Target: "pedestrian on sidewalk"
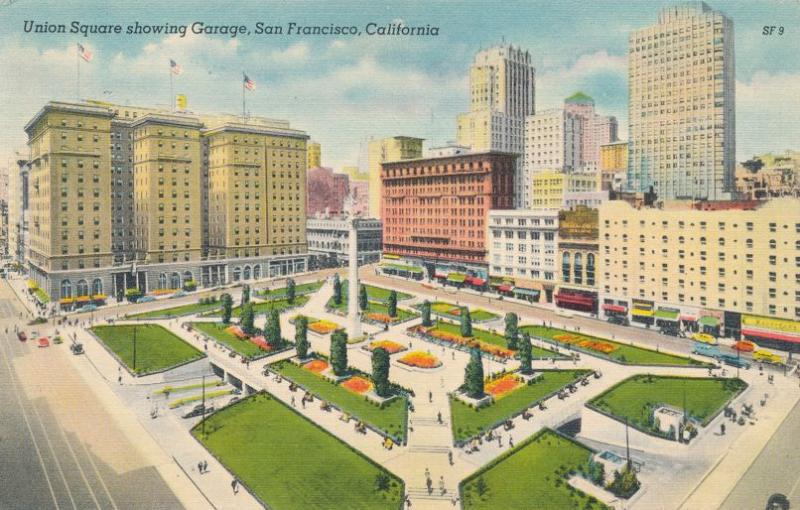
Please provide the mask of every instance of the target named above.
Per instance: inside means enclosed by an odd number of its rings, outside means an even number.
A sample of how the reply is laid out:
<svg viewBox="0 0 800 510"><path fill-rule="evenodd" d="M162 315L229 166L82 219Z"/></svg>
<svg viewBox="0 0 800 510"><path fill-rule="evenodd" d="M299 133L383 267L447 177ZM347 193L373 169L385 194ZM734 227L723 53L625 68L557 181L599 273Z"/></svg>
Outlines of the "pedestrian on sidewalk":
<svg viewBox="0 0 800 510"><path fill-rule="evenodd" d="M122 376L120 373L118 376L118 381L119 385L122 385Z"/></svg>
<svg viewBox="0 0 800 510"><path fill-rule="evenodd" d="M432 480L431 478L427 478L426 482L427 490L429 495L432 494L433 490Z"/></svg>
<svg viewBox="0 0 800 510"><path fill-rule="evenodd" d="M440 493L441 497L445 495L447 491L446 490L445 484L443 476L440 476L439 483Z"/></svg>
<svg viewBox="0 0 800 510"><path fill-rule="evenodd" d="M205 459L203 462L203 472L206 473L208 472L208 463Z"/></svg>
<svg viewBox="0 0 800 510"><path fill-rule="evenodd" d="M440 411L437 414L437 421L439 424L443 424L442 415Z"/></svg>
<svg viewBox="0 0 800 510"><path fill-rule="evenodd" d="M292 407L296 407L295 397L293 395L291 398L291 403Z"/></svg>
<svg viewBox="0 0 800 510"><path fill-rule="evenodd" d="M450 466L452 466L454 465L453 458L453 454L452 450L448 450L448 461Z"/></svg>
<svg viewBox="0 0 800 510"><path fill-rule="evenodd" d="M432 403L432 391L429 391L429 402Z"/></svg>
<svg viewBox="0 0 800 510"><path fill-rule="evenodd" d="M509 448L512 449L513 449L514 445L513 438L512 436L509 436Z"/></svg>
<svg viewBox="0 0 800 510"><path fill-rule="evenodd" d="M202 461L199 461L197 465L199 474L203 474L203 465Z"/></svg>
<svg viewBox="0 0 800 510"><path fill-rule="evenodd" d="M502 447L502 437L500 433L497 434L498 447Z"/></svg>
<svg viewBox="0 0 800 510"><path fill-rule="evenodd" d="M231 486L234 494L237 494L238 492L238 483L237 479L234 478L231 483Z"/></svg>

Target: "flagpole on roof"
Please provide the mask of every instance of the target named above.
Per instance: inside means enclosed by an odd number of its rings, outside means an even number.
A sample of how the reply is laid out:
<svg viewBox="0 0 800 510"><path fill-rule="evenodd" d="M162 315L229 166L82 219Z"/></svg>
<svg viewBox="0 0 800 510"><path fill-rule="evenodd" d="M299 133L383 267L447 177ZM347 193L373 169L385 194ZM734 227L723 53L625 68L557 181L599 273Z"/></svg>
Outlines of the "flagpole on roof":
<svg viewBox="0 0 800 510"><path fill-rule="evenodd" d="M76 53L76 101L80 101L80 46L77 42L75 47Z"/></svg>
<svg viewBox="0 0 800 510"><path fill-rule="evenodd" d="M168 63L168 71L170 79L170 98L169 103L171 112L175 112L175 100L173 90L173 68L171 59Z"/></svg>
<svg viewBox="0 0 800 510"><path fill-rule="evenodd" d="M243 70L242 73L242 119L244 123L246 119L246 97L245 90L246 76Z"/></svg>

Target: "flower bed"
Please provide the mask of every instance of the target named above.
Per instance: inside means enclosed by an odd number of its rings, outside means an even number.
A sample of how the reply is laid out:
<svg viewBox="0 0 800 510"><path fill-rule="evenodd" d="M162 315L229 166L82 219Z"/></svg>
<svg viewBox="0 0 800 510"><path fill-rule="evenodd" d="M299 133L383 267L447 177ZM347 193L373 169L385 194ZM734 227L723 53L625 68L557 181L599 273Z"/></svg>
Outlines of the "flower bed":
<svg viewBox="0 0 800 510"><path fill-rule="evenodd" d="M579 347L595 351L605 354L609 354L617 350L617 346L611 343L587 338L583 336L570 334L559 334L553 336L553 339L564 343L577 345Z"/></svg>
<svg viewBox="0 0 800 510"><path fill-rule="evenodd" d="M329 366L328 362L324 360L320 359L315 359L308 362L303 365L303 368L309 371L314 373L319 374L328 368Z"/></svg>
<svg viewBox="0 0 800 510"><path fill-rule="evenodd" d="M332 332L340 327L339 325L330 321L322 320L308 324L308 329L318 334L324 335Z"/></svg>
<svg viewBox="0 0 800 510"><path fill-rule="evenodd" d="M364 348L369 351L373 351L378 348L382 348L386 350L389 354L395 354L399 352L407 350L405 346L396 342L389 340L378 340L370 343L366 346Z"/></svg>
<svg viewBox="0 0 800 510"><path fill-rule="evenodd" d="M155 296L159 296L163 295L172 294L182 289L157 289L152 291L148 294Z"/></svg>
<svg viewBox="0 0 800 510"><path fill-rule="evenodd" d="M506 374L506 375L488 382L485 385L485 391L489 394L496 400L501 398L507 395L522 385L521 381L513 374Z"/></svg>
<svg viewBox="0 0 800 510"><path fill-rule="evenodd" d="M409 366L420 368L430 369L440 367L442 364L440 360L434 355L421 351L414 351L407 354L397 361Z"/></svg>
<svg viewBox="0 0 800 510"><path fill-rule="evenodd" d="M503 358L509 358L513 356L514 352L507 348L481 341L473 338L469 338L449 332L438 330L434 327L429 329L419 329L422 334L427 335L435 339L469 347L477 347L483 352L495 356Z"/></svg>
<svg viewBox="0 0 800 510"><path fill-rule="evenodd" d="M240 339L244 339L248 337L247 336L239 326L230 326L224 330L231 334Z"/></svg>
<svg viewBox="0 0 800 510"><path fill-rule="evenodd" d="M375 312L365 314L366 318L375 321L383 323L391 323L396 320L387 314Z"/></svg>
<svg viewBox="0 0 800 510"><path fill-rule="evenodd" d="M363 394L370 390L373 386L372 382L365 378L360 376L353 376L341 383L341 386L350 391L357 394Z"/></svg>

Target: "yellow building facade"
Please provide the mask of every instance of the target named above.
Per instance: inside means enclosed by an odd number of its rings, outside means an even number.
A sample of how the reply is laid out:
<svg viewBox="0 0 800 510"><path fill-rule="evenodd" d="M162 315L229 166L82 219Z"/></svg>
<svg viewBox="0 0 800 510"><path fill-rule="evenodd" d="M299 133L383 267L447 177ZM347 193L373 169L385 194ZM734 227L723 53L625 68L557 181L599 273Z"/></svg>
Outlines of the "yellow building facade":
<svg viewBox="0 0 800 510"><path fill-rule="evenodd" d="M381 165L385 162L421 158L424 139L402 136L393 137L369 141L368 152L369 196L369 217L379 219L381 215Z"/></svg>
<svg viewBox="0 0 800 510"><path fill-rule="evenodd" d="M600 146L600 163L599 168L601 175L601 188L605 190L614 189L618 191L627 178L628 160L628 145L627 141L605 144Z"/></svg>
<svg viewBox="0 0 800 510"><path fill-rule="evenodd" d="M533 173L532 178L532 196L531 203L533 209L561 209L564 205L565 194L572 193L594 192L599 190L599 177L597 173L566 173L553 170L545 170Z"/></svg>
<svg viewBox="0 0 800 510"><path fill-rule="evenodd" d="M696 207L687 202L668 203L661 208L635 208L622 201L606 202L599 209L601 271L598 279L601 296L606 305L625 308L632 321L657 327L659 321L679 320L690 326L705 317L704 325L734 331L739 314L795 321L800 320L800 199L781 198L763 202L708 202Z"/></svg>
<svg viewBox="0 0 800 510"><path fill-rule="evenodd" d="M307 147L307 162L306 164L307 168L316 168L322 166L321 159L321 145L316 142L308 142Z"/></svg>

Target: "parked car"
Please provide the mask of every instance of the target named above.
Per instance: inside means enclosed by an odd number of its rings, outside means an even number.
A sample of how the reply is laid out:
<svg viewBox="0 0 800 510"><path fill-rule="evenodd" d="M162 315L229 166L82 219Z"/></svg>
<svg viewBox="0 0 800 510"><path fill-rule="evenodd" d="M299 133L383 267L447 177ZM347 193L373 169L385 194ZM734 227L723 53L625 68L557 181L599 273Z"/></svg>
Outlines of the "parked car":
<svg viewBox="0 0 800 510"><path fill-rule="evenodd" d="M716 358L723 355L717 346L711 345L704 343L698 342L694 342L693 346L692 353L706 356Z"/></svg>
<svg viewBox="0 0 800 510"><path fill-rule="evenodd" d="M27 340L27 336L24 331L19 331L17 334L18 339L23 342Z"/></svg>
<svg viewBox="0 0 800 510"><path fill-rule="evenodd" d="M188 295L188 293L184 291L179 291L174 293L169 297L172 298L177 298L184 297Z"/></svg>
<svg viewBox="0 0 800 510"><path fill-rule="evenodd" d="M203 415L203 404L199 404L190 411L184 414L182 418L190 418L199 416ZM214 405L209 405L206 409L206 414L211 414L214 410Z"/></svg>
<svg viewBox="0 0 800 510"><path fill-rule="evenodd" d="M97 305L91 304L87 304L82 307L77 309L76 312L79 313L95 311L98 309Z"/></svg>
<svg viewBox="0 0 800 510"><path fill-rule="evenodd" d="M143 303L152 302L156 300L156 298L152 296L143 296L137 300L137 303Z"/></svg>
<svg viewBox="0 0 800 510"><path fill-rule="evenodd" d="M79 355L84 353L84 349L82 344L80 343L73 343L70 347L71 352L75 355Z"/></svg>
<svg viewBox="0 0 800 510"><path fill-rule="evenodd" d="M717 357L718 361L724 364L735 367L750 369L750 363L746 360L730 354L723 354Z"/></svg>
<svg viewBox="0 0 800 510"><path fill-rule="evenodd" d="M697 342L713 345L717 345L718 343L717 338L711 335L704 333L694 333L691 338Z"/></svg>
<svg viewBox="0 0 800 510"><path fill-rule="evenodd" d="M38 347L43 348L49 347L50 345L50 340L46 337L40 337L37 341Z"/></svg>
<svg viewBox="0 0 800 510"><path fill-rule="evenodd" d="M776 364L783 364L783 358L779 355L765 349L758 349L753 352L753 359L756 361L769 363Z"/></svg>
<svg viewBox="0 0 800 510"><path fill-rule="evenodd" d="M732 349L742 352L751 352L755 351L758 347L754 342L746 340L741 340L733 344Z"/></svg>

